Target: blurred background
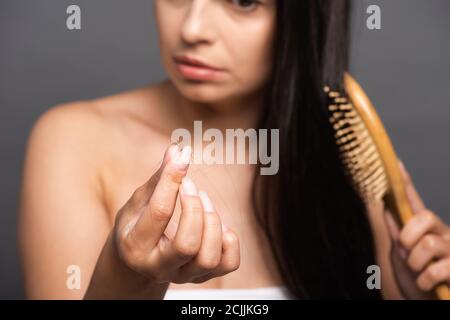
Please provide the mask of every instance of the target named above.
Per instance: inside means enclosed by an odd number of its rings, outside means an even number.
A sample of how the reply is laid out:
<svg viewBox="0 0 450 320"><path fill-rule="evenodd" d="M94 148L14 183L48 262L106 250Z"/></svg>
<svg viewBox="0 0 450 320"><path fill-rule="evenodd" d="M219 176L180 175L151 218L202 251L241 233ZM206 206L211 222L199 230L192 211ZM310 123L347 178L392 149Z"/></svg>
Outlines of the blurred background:
<svg viewBox="0 0 450 320"><path fill-rule="evenodd" d="M23 295L16 245L16 214L24 151L30 129L39 115L52 106L65 102L95 98L127 90L163 79L165 75L160 63L152 8L153 0L84 0L0 0L0 148L1 161L0 172L0 299L22 299ZM450 0L355 0L353 8L351 71L373 101L401 158L410 172L426 204L450 224L450 169L448 165L450 161L450 111L447 94L450 89L450 18ZM66 8L73 3L81 7L81 30L68 31L66 27ZM366 26L367 7L373 4L380 6L382 30L368 30Z"/></svg>

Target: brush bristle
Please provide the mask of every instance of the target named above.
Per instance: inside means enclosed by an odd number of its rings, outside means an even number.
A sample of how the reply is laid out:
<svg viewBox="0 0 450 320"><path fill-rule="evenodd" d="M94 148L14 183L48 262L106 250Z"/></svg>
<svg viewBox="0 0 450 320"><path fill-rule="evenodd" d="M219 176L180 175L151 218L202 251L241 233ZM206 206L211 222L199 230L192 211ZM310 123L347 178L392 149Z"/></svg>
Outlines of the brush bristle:
<svg viewBox="0 0 450 320"><path fill-rule="evenodd" d="M328 87L324 87L324 92L328 94L329 102L330 121L335 132L335 137L341 153L341 157L351 176L356 188L364 200L381 200L388 190L388 183L386 174L378 151L374 142L361 117L349 98L342 96L339 92L333 91Z"/></svg>

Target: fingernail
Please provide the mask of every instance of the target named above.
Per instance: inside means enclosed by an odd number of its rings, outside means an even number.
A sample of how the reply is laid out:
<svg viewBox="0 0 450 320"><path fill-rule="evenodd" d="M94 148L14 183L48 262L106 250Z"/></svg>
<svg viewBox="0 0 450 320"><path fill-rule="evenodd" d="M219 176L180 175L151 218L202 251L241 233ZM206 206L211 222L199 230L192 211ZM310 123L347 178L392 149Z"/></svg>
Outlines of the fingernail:
<svg viewBox="0 0 450 320"><path fill-rule="evenodd" d="M206 192L202 191L199 191L199 195L203 205L205 212L207 212L211 213L215 211L212 202L208 196Z"/></svg>
<svg viewBox="0 0 450 320"><path fill-rule="evenodd" d="M182 180L182 187L183 191L186 195L195 196L197 195L197 189L193 181L187 177L184 177Z"/></svg>
<svg viewBox="0 0 450 320"><path fill-rule="evenodd" d="M228 227L225 227L227 226L222 223L222 232L226 232L228 229Z"/></svg>
<svg viewBox="0 0 450 320"><path fill-rule="evenodd" d="M190 162L192 150L193 149L189 146L185 146L182 150L178 158L176 158L174 162L181 167L184 168L188 166Z"/></svg>
<svg viewBox="0 0 450 320"><path fill-rule="evenodd" d="M169 147L169 151L170 159L173 160L177 159L179 157L180 153L180 149L178 145L179 144L174 144Z"/></svg>

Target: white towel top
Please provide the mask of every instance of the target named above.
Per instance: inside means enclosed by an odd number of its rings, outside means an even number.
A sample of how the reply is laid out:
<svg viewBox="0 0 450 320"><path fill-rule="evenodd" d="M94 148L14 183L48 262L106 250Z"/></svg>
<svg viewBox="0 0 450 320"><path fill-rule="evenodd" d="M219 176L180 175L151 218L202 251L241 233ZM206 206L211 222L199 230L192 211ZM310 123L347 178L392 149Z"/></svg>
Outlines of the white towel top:
<svg viewBox="0 0 450 320"><path fill-rule="evenodd" d="M167 291L164 300L289 300L294 299L285 286L274 286L272 287L268 287L245 289L169 289Z"/></svg>

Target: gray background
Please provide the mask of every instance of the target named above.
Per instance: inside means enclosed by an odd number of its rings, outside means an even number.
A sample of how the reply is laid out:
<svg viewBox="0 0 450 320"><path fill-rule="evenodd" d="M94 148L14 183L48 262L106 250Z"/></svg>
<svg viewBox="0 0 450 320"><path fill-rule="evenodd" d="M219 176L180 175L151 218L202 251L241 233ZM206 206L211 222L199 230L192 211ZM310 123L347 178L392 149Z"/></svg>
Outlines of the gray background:
<svg viewBox="0 0 450 320"><path fill-rule="evenodd" d="M23 298L15 241L16 210L22 162L26 140L30 129L38 115L50 107L63 102L93 98L131 89L160 79L165 76L159 62L151 0L98 0L94 1L38 0L0 0L0 150L1 154L0 209L0 299ZM450 179L449 120L448 98L450 67L450 0L393 0L380 1L357 0L354 7L352 64L351 70L376 105L400 156L404 161L427 205L450 223L449 183ZM366 9L369 4L379 4L382 10L382 31L370 31L365 27ZM68 31L65 24L67 7L71 4L79 4L82 10L82 31Z"/></svg>

